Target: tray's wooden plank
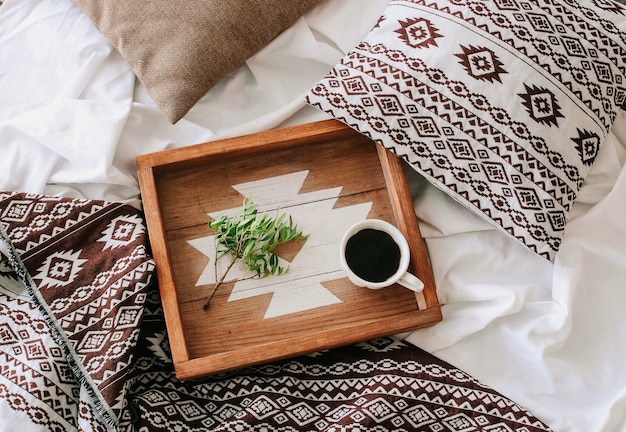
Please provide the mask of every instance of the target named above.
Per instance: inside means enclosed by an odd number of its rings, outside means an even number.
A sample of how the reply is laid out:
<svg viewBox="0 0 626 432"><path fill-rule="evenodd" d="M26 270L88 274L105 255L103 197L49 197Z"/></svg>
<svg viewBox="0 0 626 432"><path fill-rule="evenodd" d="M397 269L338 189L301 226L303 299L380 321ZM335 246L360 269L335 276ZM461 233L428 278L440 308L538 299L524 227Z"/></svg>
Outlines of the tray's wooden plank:
<svg viewBox="0 0 626 432"><path fill-rule="evenodd" d="M374 149L374 144L363 139L348 138L348 139L311 143L299 143L291 147L272 151L267 149L252 158L242 158L240 154L220 154L207 163L204 158L160 173L156 181L162 203L176 203L176 206L162 208L165 227L169 231L192 225L206 224L208 212L240 206L243 196L231 187L233 185L269 177L278 176L306 170L310 171L302 188L301 193L334 187L342 187L341 196L348 196L367 190L384 189L386 185L375 151L364 151L364 145ZM369 172L367 176L363 176L363 167L374 167L376 171Z"/></svg>
<svg viewBox="0 0 626 432"><path fill-rule="evenodd" d="M358 326L351 328L332 329L325 332L304 334L299 337L241 349L234 352L224 352L210 356L202 357L179 363L176 367L176 374L179 379L192 379L203 375L209 370L220 372L262 363L272 360L278 360L344 345L388 335L390 334L389 318L367 321L360 321ZM393 315L394 327L399 332L407 331L431 325L441 320L440 308L430 308L417 314L413 311L408 313Z"/></svg>
<svg viewBox="0 0 626 432"><path fill-rule="evenodd" d="M442 319L427 254L414 213L410 194L400 161L380 146L336 121L332 120L225 140L137 157L137 163L149 230L159 277L159 282L177 376L186 379L345 344L430 325ZM234 284L223 285L216 295L209 310L205 311L200 307L213 284L197 285L198 276L211 260L190 245L190 241L208 235L206 223L209 213L240 206L243 197L233 185L307 170L308 174L299 193L341 188L333 208L349 207L365 202L373 202L368 217L384 219L397 225L409 239L414 271L425 283L424 293L416 294L398 286L376 292L356 287L343 277L327 280L321 284L342 302L268 318L262 317L272 295L266 294L229 301ZM290 187L294 179L281 179L274 184L277 196ZM287 248L284 253L295 257L298 251L296 247ZM307 291L300 290L306 302L310 300ZM289 282L294 288L301 282L296 279ZM338 237L325 244L339 243ZM268 203L266 210L279 205Z"/></svg>
<svg viewBox="0 0 626 432"><path fill-rule="evenodd" d="M401 160L383 147L378 145L378 152L385 177L391 203L395 213L397 226L409 240L409 247L413 258L411 268L420 278L424 284L425 288L422 292L415 295L420 309L426 309L432 307L439 307L433 275L431 270L429 256L414 212L413 201L406 198L411 196L409 186L404 171Z"/></svg>
<svg viewBox="0 0 626 432"><path fill-rule="evenodd" d="M189 354L185 340L178 305L178 297L175 289L174 276L170 263L169 248L164 234L165 230L159 204L159 197L155 183L153 167L144 165L138 165L138 178L141 188L145 218L148 227L152 252L157 268L157 279L165 316L167 329L170 341L170 348L176 361L189 361Z"/></svg>
<svg viewBox="0 0 626 432"><path fill-rule="evenodd" d="M203 298L193 302L180 304L181 313L185 318L183 322L190 352L193 358L213 355L226 351L234 351L261 344L295 338L303 333L303 325L309 333L321 333L331 330L360 326L363 321L382 318L393 319L398 314L415 312L416 308L415 298L412 292L401 287L397 286L384 290L365 290L340 279L322 284L344 302L272 318L262 318L272 295L256 297L228 302L228 295L215 296L208 311L202 311Z"/></svg>
<svg viewBox="0 0 626 432"><path fill-rule="evenodd" d="M148 154L138 156L136 162L138 168L149 167L165 167L170 165L195 163L206 158L213 158L223 154L237 154L241 156L248 154L254 154L260 149L271 151L290 147L295 144L305 144L313 142L319 142L332 141L349 137L356 139L363 139L353 132L349 130L338 122L331 120L305 124L293 127L272 130L260 133L226 139Z"/></svg>

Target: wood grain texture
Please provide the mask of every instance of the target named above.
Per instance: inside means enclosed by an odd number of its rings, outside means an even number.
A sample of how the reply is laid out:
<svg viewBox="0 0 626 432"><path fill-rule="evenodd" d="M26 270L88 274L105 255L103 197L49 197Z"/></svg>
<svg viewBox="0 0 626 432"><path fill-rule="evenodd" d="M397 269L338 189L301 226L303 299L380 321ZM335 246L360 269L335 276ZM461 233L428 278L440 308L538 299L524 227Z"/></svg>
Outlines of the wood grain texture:
<svg viewBox="0 0 626 432"><path fill-rule="evenodd" d="M347 344L431 325L442 319L426 248L420 233L403 167L398 158L362 135L334 120L329 120L146 155L137 157L138 173L175 368L179 379L188 379ZM200 277L212 260L198 249L197 242L211 237L207 224L209 214L240 206L244 197L235 187L269 181L269 187L276 195L276 205L270 200L265 206L270 210L278 208L293 187L293 173L306 177L297 192L299 197L309 197L283 210L296 214L306 206L316 207L320 190L336 194L330 211L320 213L324 227L347 222L339 219L353 208L369 205L366 217L383 219L396 225L408 238L412 256L412 270L426 284L423 293L416 294L397 285L380 290L370 290L353 285L345 276L332 270L338 259L339 234L315 233L320 248L332 251L331 255L320 258L334 265L321 266L316 262L302 272L302 279L295 278L277 291L248 296L234 283L221 285L207 311L202 308L204 300L214 287L214 282L207 283ZM299 291L297 301L303 303L301 310L268 317L266 312L279 295L283 296L311 282L311 278L320 280L321 289L338 300L331 304L317 304L314 291ZM280 257L297 258L305 246L286 247Z"/></svg>

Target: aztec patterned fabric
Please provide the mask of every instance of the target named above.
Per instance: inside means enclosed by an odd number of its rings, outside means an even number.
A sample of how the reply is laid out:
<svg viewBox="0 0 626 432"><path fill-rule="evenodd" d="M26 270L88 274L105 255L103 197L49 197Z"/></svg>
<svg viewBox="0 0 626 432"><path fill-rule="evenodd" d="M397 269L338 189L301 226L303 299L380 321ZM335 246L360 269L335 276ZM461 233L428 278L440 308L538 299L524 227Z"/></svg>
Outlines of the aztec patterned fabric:
<svg viewBox="0 0 626 432"><path fill-rule="evenodd" d="M2 258L0 278L3 288L0 295L0 354L2 358L0 387L3 430L18 430L18 425L33 424L44 430L105 430L116 424L124 405L125 379L139 335L148 285L154 278L154 263L147 250L147 234L141 213L130 206L104 202L2 192L0 196L0 220L2 228ZM7 410L17 415L17 423L13 424Z"/></svg>
<svg viewBox="0 0 626 432"><path fill-rule="evenodd" d="M552 260L559 248L570 209L598 152L626 98L626 8L610 0L414 0L391 2L376 26L307 96L307 101L394 151L437 186L543 257Z"/></svg>
<svg viewBox="0 0 626 432"><path fill-rule="evenodd" d="M106 423L96 408L86 386L81 385L64 353L63 347L52 337L46 317L32 300L26 289L24 282L25 273L20 272L20 267L4 236L2 236L2 286L0 290L0 407L0 431L49 431L60 432L76 430L93 431L106 430Z"/></svg>
<svg viewBox="0 0 626 432"><path fill-rule="evenodd" d="M155 268L145 249L146 240L142 217L134 208L120 204L23 194L0 193L0 431L197 431L266 430L301 431L371 430L384 431L459 431L482 430L532 432L549 430L547 426L515 403L452 366L404 342L391 337L188 382L175 379L157 285L150 283Z"/></svg>
<svg viewBox="0 0 626 432"><path fill-rule="evenodd" d="M136 367L127 392L129 411L123 422L128 421L127 431L290 431L443 431L479 431L535 432L550 430L547 426L516 404L493 390L482 385L466 373L407 343L393 338L384 338L287 360L239 370L192 382L178 382L174 375L159 298L156 294L147 300L142 336L137 351Z"/></svg>

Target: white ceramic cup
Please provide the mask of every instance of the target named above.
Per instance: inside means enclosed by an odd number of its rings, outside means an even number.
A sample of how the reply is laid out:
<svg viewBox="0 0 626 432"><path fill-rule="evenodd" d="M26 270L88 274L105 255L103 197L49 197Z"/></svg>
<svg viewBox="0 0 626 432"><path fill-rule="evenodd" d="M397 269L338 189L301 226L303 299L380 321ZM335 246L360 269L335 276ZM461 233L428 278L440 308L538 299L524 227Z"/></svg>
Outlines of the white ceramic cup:
<svg viewBox="0 0 626 432"><path fill-rule="evenodd" d="M348 229L344 235L340 244L340 255L341 265L347 273L348 277L354 285L365 287L372 289L380 289L397 283L415 292L421 292L424 287L423 282L414 275L407 271L410 263L410 251L407 240L401 232L393 225L385 221L377 219L366 219L355 224ZM346 248L348 241L358 233L366 229L371 229L387 233L393 240L399 248L400 257L397 269L393 274L382 281L370 281L363 278L355 273L348 264L348 260L346 257Z"/></svg>

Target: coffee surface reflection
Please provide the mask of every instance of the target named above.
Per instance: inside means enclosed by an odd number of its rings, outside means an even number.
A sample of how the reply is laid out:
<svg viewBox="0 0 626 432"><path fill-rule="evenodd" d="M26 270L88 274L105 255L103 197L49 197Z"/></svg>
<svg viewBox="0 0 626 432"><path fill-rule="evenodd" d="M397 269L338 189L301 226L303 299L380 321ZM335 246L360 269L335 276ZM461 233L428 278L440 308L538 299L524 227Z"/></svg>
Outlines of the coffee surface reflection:
<svg viewBox="0 0 626 432"><path fill-rule="evenodd" d="M366 281L375 282L382 282L387 280L397 272L400 262L401 253L399 247L392 237L387 233L383 231L371 228L367 228L361 230L352 236L347 242L345 252L346 261L348 265L355 274Z"/></svg>

